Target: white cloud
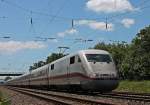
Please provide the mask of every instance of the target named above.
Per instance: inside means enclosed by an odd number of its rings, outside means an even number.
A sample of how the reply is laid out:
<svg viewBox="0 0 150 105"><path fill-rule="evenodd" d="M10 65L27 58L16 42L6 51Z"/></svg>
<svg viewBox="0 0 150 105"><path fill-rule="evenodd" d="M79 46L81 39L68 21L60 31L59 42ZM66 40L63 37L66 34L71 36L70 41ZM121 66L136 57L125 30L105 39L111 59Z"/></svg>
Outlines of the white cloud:
<svg viewBox="0 0 150 105"><path fill-rule="evenodd" d="M98 13L100 12L109 13L119 12L132 11L136 10L130 2L129 0L88 0L88 3L87 1L86 6L88 9Z"/></svg>
<svg viewBox="0 0 150 105"><path fill-rule="evenodd" d="M90 27L91 29L98 30L104 30L102 31L106 30L111 31L114 29L114 25L111 23L107 23L107 30L106 27L106 23L104 22L98 22L94 20L79 20L74 22L76 23L74 24L79 25L84 26L82 25Z"/></svg>
<svg viewBox="0 0 150 105"><path fill-rule="evenodd" d="M135 23L135 20L133 19L126 18L122 20L121 23L125 26L123 27L130 28L131 26L132 25Z"/></svg>
<svg viewBox="0 0 150 105"><path fill-rule="evenodd" d="M70 29L68 30L63 31L65 32L60 32L56 34L60 37L65 37L67 35L72 35L77 33L79 32L75 29Z"/></svg>
<svg viewBox="0 0 150 105"><path fill-rule="evenodd" d="M0 53L13 53L21 50L30 49L38 49L46 47L43 43L40 42L30 41L23 42L19 41L8 41L6 42L0 42Z"/></svg>
<svg viewBox="0 0 150 105"><path fill-rule="evenodd" d="M56 39L54 39L51 41L57 43L59 41Z"/></svg>

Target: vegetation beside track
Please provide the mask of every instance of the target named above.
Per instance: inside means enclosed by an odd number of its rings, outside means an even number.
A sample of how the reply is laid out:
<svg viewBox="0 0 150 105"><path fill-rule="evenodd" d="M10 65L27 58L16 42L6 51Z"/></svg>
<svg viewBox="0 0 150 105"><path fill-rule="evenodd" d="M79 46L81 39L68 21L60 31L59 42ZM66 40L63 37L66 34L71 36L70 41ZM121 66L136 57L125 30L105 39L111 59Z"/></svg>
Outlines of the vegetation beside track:
<svg viewBox="0 0 150 105"><path fill-rule="evenodd" d="M150 93L150 80L148 81L149 80L139 81L132 81L126 80L124 81L120 81L120 85L119 86L115 91L128 92L145 93Z"/></svg>
<svg viewBox="0 0 150 105"><path fill-rule="evenodd" d="M10 100L7 99L8 96L6 96L8 95L4 93L3 90L0 89L0 105L10 105Z"/></svg>

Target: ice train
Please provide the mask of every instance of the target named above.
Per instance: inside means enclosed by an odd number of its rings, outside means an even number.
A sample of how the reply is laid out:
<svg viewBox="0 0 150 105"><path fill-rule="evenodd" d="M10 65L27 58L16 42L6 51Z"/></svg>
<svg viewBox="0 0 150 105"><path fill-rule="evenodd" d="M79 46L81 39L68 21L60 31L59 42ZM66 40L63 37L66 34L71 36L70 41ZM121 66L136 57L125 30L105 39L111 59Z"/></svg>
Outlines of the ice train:
<svg viewBox="0 0 150 105"><path fill-rule="evenodd" d="M21 76L8 81L6 84L9 85L14 86L38 88L40 87L52 89L51 88L63 89L67 89L71 90L80 89L87 91L99 91L104 92L111 91L117 87L119 83L118 72L117 72L115 64L111 56L108 52L103 50L98 50L90 49L88 50L82 50L77 52L73 54L68 55L55 61L43 66L36 69L29 73L25 74Z"/></svg>

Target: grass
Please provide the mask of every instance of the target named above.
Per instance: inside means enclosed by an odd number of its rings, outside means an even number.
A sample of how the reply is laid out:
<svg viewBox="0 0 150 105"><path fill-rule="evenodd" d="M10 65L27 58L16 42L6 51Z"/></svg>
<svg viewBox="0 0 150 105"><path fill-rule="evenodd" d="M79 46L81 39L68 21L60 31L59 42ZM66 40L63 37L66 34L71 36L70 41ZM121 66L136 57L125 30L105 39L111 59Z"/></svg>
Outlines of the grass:
<svg viewBox="0 0 150 105"><path fill-rule="evenodd" d="M7 99L7 95L6 94L2 92L2 89L0 92L0 105L10 105L10 100L4 100Z"/></svg>
<svg viewBox="0 0 150 105"><path fill-rule="evenodd" d="M142 81L130 81L126 80L124 81L120 81L120 84L116 90L117 91L125 92L129 92L144 93L150 93L150 81L147 80L146 82L146 80Z"/></svg>

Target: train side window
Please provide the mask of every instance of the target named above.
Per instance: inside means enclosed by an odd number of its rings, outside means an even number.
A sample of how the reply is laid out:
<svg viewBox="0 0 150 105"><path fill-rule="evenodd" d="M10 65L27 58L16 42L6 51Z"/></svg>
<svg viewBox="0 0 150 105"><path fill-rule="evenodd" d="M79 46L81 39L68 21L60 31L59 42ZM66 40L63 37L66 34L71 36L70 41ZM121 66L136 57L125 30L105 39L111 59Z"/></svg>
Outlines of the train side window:
<svg viewBox="0 0 150 105"><path fill-rule="evenodd" d="M81 62L81 60L78 56L78 62Z"/></svg>
<svg viewBox="0 0 150 105"><path fill-rule="evenodd" d="M51 65L51 70L54 70L54 64Z"/></svg>
<svg viewBox="0 0 150 105"><path fill-rule="evenodd" d="M75 62L75 56L74 56L70 58L70 64L74 64Z"/></svg>

